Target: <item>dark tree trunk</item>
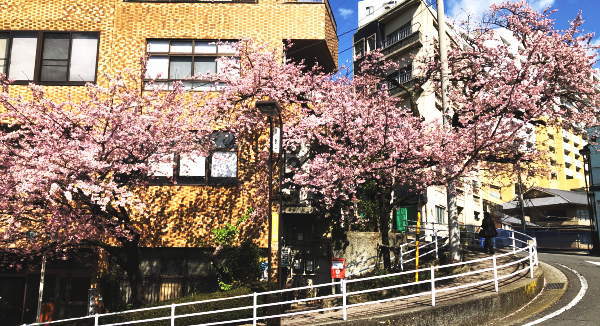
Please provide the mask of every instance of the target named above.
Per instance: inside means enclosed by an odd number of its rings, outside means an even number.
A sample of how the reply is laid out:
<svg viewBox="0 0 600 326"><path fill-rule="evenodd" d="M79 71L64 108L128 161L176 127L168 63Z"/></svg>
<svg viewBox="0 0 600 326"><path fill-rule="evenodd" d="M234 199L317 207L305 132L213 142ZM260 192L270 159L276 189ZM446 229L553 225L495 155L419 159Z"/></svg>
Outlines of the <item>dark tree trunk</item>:
<svg viewBox="0 0 600 326"><path fill-rule="evenodd" d="M385 269L390 271L391 267L390 246L390 240L389 236L390 228L390 218L389 214L390 210L389 197L389 193L383 193L379 195L378 203L379 227L381 238L382 246L382 250L381 252Z"/></svg>
<svg viewBox="0 0 600 326"><path fill-rule="evenodd" d="M140 250L137 241L127 242L124 246L125 252L125 266L123 266L127 274L128 281L131 289L131 304L136 308L141 306L145 303L143 289L143 276L140 267Z"/></svg>

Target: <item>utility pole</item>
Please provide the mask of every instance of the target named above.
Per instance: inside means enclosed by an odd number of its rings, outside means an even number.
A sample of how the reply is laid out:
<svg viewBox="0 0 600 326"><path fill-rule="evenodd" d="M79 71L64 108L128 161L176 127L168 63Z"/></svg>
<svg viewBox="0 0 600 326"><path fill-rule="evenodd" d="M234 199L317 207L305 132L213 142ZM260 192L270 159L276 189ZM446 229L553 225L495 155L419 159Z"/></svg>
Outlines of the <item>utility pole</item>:
<svg viewBox="0 0 600 326"><path fill-rule="evenodd" d="M447 95L449 70L448 65L446 29L444 4L444 0L437 0L437 13L438 27L439 49L441 65L441 87L442 109L442 120L444 128L451 128L451 117ZM453 262L461 261L460 232L458 222L458 211L456 193L456 186L455 181L449 181L446 186L447 196L447 207L448 217L450 258Z"/></svg>

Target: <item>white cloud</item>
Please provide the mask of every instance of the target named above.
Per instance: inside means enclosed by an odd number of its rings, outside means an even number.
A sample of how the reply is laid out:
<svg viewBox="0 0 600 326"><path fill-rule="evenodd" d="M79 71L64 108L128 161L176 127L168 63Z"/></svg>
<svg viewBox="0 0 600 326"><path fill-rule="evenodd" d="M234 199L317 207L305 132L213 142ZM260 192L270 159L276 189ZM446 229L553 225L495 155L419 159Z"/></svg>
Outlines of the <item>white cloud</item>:
<svg viewBox="0 0 600 326"><path fill-rule="evenodd" d="M463 21L469 18L471 22L476 22L480 21L483 15L489 8L491 4L503 2L505 0L455 0L453 1L449 1L448 6L448 15L458 21ZM553 5L556 0L529 0L528 2L535 10L543 10Z"/></svg>
<svg viewBox="0 0 600 326"><path fill-rule="evenodd" d="M596 38L591 40L590 45L592 47L600 47L600 38ZM596 57L597 59L600 54L600 53L599 49L589 49L588 51L588 55L596 55Z"/></svg>
<svg viewBox="0 0 600 326"><path fill-rule="evenodd" d="M338 8L338 12L343 19L345 19L351 16L354 12L354 10L353 9L345 8Z"/></svg>

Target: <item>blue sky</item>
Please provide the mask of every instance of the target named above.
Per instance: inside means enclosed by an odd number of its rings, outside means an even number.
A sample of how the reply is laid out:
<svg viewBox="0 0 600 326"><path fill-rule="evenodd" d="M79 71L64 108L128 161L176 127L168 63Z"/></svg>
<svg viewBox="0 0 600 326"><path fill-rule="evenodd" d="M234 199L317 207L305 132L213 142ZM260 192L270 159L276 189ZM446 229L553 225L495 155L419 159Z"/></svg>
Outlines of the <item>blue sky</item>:
<svg viewBox="0 0 600 326"><path fill-rule="evenodd" d="M550 6L558 10L554 15L558 28L563 28L567 26L569 21L576 15L579 10L582 10L586 22L584 27L587 32L593 32L596 34L595 39L600 45L600 0L527 0L533 7L540 9ZM349 31L357 27L357 6L358 0L329 0L337 22L337 30L339 34ZM500 2L500 0L445 0L446 14L451 17L459 18L468 12L472 15L478 15L493 2ZM347 66L351 64L352 56L352 49L348 50L352 45L352 37L354 30L344 35L339 37L339 49L344 52L340 53L339 62L340 66L345 65Z"/></svg>

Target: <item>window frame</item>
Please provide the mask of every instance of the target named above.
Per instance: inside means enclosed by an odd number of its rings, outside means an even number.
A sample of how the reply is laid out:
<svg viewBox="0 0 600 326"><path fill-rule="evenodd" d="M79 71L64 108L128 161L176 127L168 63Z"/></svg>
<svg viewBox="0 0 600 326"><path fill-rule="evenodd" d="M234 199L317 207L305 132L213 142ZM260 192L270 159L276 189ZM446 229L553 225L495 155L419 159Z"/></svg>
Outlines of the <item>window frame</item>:
<svg viewBox="0 0 600 326"><path fill-rule="evenodd" d="M377 50L377 37L375 33L374 33L370 35L365 39L365 53L367 54L373 51ZM369 43L370 40L372 40L373 44L373 48L370 48Z"/></svg>
<svg viewBox="0 0 600 326"><path fill-rule="evenodd" d="M34 72L33 79L29 80L14 80L11 84L18 85L27 85L31 83L48 86L84 86L88 83L96 84L98 77L98 69L100 58L100 54L101 32L97 31L55 30L0 30L0 35L4 34L8 34L7 48L7 52L5 68L5 73L9 78L13 40L16 34L21 33L32 33L36 35L36 44L34 64ZM46 34L69 34L69 54L67 68L67 79L69 78L70 70L73 39L73 34L87 34L96 36L97 40L95 65L94 70L94 81L41 81L41 75L43 56L43 48Z"/></svg>
<svg viewBox="0 0 600 326"><path fill-rule="evenodd" d="M239 173L240 161L236 135L232 133L233 139L233 143L228 147L222 147L216 146L215 149L211 150L205 158L204 176L181 176L180 173L182 153L173 153L172 170L172 176L159 176L147 175L150 181L150 185L154 186L158 185L163 186L195 186L199 185L208 186L236 186L239 182ZM230 152L235 153L236 159L236 173L234 177L212 177L212 163L213 155L219 152Z"/></svg>
<svg viewBox="0 0 600 326"><path fill-rule="evenodd" d="M174 153L172 165L173 171L172 176L158 176L148 175L151 186L236 186L239 182L239 152L237 149L229 150L218 149L210 152L210 153L205 159L204 176L180 176L181 156L184 153ZM234 152L236 155L236 173L235 177L212 177L212 162L213 154L217 152Z"/></svg>
<svg viewBox="0 0 600 326"><path fill-rule="evenodd" d="M435 211L436 223L443 225L446 224L446 207L438 205L435 205ZM438 214L441 210L441 216ZM440 220L441 218L441 222Z"/></svg>
<svg viewBox="0 0 600 326"><path fill-rule="evenodd" d="M198 57L215 57L216 61L221 57L238 57L238 55L224 54L219 54L219 42L229 42L233 43L240 42L240 40L232 39L207 39L185 38L147 38L145 44L145 53L149 60L152 56L163 57L168 57L168 63L166 77L162 76L159 78L149 78L145 75L143 76L144 90L149 91L156 89L148 87L149 83L153 81L157 84L171 84L174 82L206 83L201 87L211 87L211 91L218 90L219 86L219 82L208 81L196 78L194 80L195 58ZM171 57L191 57L191 78L185 79L171 79ZM196 42L204 42L215 43L215 53L194 53ZM172 42L192 42L192 53L175 52L171 52ZM169 44L169 48L168 52L149 52L149 45L151 41L167 41ZM192 88L185 90L192 91L208 91L205 89L196 89ZM218 65L215 61L216 67L216 75L219 71ZM161 89L160 87L157 89L166 91L169 89Z"/></svg>
<svg viewBox="0 0 600 326"><path fill-rule="evenodd" d="M358 41L354 42L353 47L353 56L355 60L358 59L363 58L366 53L366 47L365 38L360 38ZM360 53L360 56L357 52L357 44L359 45L362 50Z"/></svg>

